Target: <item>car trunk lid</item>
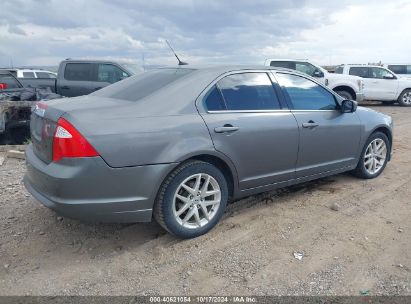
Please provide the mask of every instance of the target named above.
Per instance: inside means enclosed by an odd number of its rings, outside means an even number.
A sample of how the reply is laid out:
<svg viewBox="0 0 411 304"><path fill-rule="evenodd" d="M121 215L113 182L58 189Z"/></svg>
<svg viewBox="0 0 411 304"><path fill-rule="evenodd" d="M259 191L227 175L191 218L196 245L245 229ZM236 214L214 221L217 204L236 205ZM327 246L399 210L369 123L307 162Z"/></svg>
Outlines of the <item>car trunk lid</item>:
<svg viewBox="0 0 411 304"><path fill-rule="evenodd" d="M32 144L35 155L45 163L51 163L53 159L53 140L59 118L64 117L69 120L73 120L73 114L87 120L92 119L99 115L98 113L104 109L117 108L122 104L124 105L124 101L120 103L113 99L89 96L83 96L81 97L56 99L51 101L43 102L38 102L32 114L30 124ZM76 120L73 126L77 127L80 123ZM85 115L86 113L88 117L81 117ZM130 102L126 102L128 105Z"/></svg>

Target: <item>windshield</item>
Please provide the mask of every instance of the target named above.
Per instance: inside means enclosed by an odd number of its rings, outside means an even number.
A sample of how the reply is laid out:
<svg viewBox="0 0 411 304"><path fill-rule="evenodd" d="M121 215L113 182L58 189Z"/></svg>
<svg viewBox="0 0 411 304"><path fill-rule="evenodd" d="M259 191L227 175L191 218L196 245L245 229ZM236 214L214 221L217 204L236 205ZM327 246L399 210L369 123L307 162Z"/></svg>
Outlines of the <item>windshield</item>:
<svg viewBox="0 0 411 304"><path fill-rule="evenodd" d="M133 101L137 101L160 90L171 83L195 70L189 69L178 69L161 69L145 72L116 83L106 87L89 95Z"/></svg>

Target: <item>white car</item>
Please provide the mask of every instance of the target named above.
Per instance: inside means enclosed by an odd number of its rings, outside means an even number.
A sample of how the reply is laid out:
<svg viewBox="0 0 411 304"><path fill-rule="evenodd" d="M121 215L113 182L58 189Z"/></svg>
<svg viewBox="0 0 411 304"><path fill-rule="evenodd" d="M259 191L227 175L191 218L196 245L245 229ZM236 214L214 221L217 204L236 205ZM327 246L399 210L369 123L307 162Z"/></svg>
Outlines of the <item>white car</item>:
<svg viewBox="0 0 411 304"><path fill-rule="evenodd" d="M347 75L339 75L329 72L323 68L307 60L293 59L266 59L265 64L267 66L280 67L300 71L314 78L319 82L327 86L341 96L347 99L354 100L359 102L363 100L363 80L359 77Z"/></svg>
<svg viewBox="0 0 411 304"><path fill-rule="evenodd" d="M7 69L1 69L9 72L14 76L18 78L55 78L57 77L57 73L45 70L24 69L14 68L9 68Z"/></svg>
<svg viewBox="0 0 411 304"><path fill-rule="evenodd" d="M387 68L393 72L398 76L402 77L411 78L411 64L385 64L384 67Z"/></svg>
<svg viewBox="0 0 411 304"><path fill-rule="evenodd" d="M397 76L394 72L384 67L371 65L356 65L351 64L347 65L342 65L336 69L336 73L339 73L349 75L355 75L363 78L364 82L364 99L382 101L383 103L390 104L397 102L402 106L411 106L411 79Z"/></svg>

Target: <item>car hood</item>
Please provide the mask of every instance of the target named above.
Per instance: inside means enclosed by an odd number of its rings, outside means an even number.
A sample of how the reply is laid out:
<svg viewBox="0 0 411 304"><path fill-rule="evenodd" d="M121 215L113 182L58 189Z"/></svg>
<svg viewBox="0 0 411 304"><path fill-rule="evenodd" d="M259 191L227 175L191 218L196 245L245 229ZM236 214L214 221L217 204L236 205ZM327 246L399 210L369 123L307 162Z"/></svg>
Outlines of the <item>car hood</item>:
<svg viewBox="0 0 411 304"><path fill-rule="evenodd" d="M403 77L399 77L398 79L399 83L405 86L411 87L411 77L401 76Z"/></svg>

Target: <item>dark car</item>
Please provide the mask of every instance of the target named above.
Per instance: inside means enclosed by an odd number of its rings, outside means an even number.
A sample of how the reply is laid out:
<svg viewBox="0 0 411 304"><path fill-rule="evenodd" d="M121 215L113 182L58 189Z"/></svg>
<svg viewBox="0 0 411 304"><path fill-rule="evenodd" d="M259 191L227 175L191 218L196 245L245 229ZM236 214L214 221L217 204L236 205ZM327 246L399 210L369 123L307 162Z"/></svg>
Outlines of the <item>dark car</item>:
<svg viewBox="0 0 411 304"><path fill-rule="evenodd" d="M209 231L220 219L228 202L257 193L311 180L350 170L361 178L373 178L381 174L390 158L392 143L392 119L388 116L356 105L356 101L346 100L306 75L285 69L266 67L213 67L200 69L192 68L173 68L153 70L117 83L87 96L38 104L31 120L32 143L26 151L27 162L26 187L40 202L66 216L85 220L117 222L151 221L153 216L168 231L182 238L196 237Z"/></svg>
<svg viewBox="0 0 411 304"><path fill-rule="evenodd" d="M57 78L20 78L21 83L26 87L43 88L49 88L51 91L66 97L73 97L86 95L135 74L135 70L133 70L128 66L111 61L93 60L84 60L66 59L61 62L58 69Z"/></svg>

